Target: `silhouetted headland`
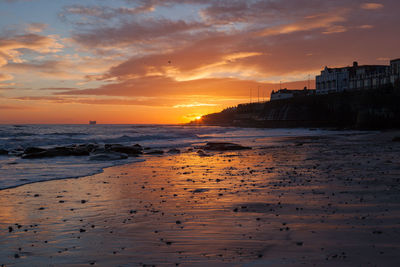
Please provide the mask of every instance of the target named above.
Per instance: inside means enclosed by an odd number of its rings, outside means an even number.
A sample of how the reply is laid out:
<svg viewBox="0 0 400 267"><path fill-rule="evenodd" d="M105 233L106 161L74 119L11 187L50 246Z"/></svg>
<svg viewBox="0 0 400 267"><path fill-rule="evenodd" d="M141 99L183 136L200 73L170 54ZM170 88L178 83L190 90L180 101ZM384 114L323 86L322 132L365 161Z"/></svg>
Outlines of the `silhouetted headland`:
<svg viewBox="0 0 400 267"><path fill-rule="evenodd" d="M364 65L360 66L355 61L351 67L335 68L326 67L316 78L316 90L291 90L283 89L271 93L271 101L241 104L235 107L228 108L220 112L206 115L199 120L193 121L189 124L251 127L281 128L294 127L319 127L365 129L389 129L400 128L400 101L399 70L400 60L392 60L390 66L372 65Z"/></svg>

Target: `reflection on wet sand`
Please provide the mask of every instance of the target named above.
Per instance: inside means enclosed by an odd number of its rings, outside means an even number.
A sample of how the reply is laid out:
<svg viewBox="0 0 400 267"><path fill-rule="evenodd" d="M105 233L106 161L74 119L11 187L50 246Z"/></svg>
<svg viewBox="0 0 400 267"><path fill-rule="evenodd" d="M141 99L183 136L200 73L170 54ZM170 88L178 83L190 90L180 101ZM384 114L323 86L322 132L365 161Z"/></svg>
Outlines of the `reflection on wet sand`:
<svg viewBox="0 0 400 267"><path fill-rule="evenodd" d="M288 139L268 147L238 152L212 153L208 156L201 156L195 151L160 157L149 157L147 161L106 169L104 173L80 179L63 180L32 184L0 192L0 225L3 230L0 234L0 264L63 265L85 265L94 264L102 266L160 264L207 265L290 265L365 265L378 263L390 266L399 261L399 180L398 157L400 148L383 137L381 142L370 146L373 135Z"/></svg>

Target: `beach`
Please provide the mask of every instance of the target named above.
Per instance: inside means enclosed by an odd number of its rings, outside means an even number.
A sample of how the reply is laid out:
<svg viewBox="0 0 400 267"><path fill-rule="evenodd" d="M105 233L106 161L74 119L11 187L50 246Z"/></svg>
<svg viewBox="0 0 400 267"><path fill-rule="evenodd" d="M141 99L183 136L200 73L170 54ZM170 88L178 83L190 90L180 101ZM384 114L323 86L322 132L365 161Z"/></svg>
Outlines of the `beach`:
<svg viewBox="0 0 400 267"><path fill-rule="evenodd" d="M143 156L145 161L105 168L104 172L85 177L32 183L0 191L0 266L149 266L388 266L398 266L400 257L400 142L392 141L400 132L362 132L346 134L338 132L331 135L271 138L265 146L239 151L205 151L199 154L197 149L181 149L181 153L174 153L158 156Z"/></svg>

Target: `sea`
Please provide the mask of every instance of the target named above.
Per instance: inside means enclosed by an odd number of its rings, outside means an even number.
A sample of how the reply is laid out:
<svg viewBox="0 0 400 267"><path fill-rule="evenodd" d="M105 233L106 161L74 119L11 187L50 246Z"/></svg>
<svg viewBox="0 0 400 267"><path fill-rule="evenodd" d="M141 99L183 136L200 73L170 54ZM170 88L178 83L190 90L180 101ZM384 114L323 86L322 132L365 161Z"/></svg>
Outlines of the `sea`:
<svg viewBox="0 0 400 267"><path fill-rule="evenodd" d="M15 151L31 147L37 147L46 148L77 144L113 144L130 145L139 144L145 148L166 150L173 148L184 150L195 145L199 145L211 141L225 141L253 147L271 145L278 137L305 136L335 134L334 131L315 129L263 129L228 127L205 126L169 125L98 125L0 125L0 148L9 151ZM100 161L90 160L88 156L73 157L75 156L37 159L23 159L15 154L11 153L7 155L0 155L0 190L14 187L29 183L68 178L77 178L91 175L102 172L105 168L117 165L128 164L145 160L146 157L131 157L127 159L108 161Z"/></svg>

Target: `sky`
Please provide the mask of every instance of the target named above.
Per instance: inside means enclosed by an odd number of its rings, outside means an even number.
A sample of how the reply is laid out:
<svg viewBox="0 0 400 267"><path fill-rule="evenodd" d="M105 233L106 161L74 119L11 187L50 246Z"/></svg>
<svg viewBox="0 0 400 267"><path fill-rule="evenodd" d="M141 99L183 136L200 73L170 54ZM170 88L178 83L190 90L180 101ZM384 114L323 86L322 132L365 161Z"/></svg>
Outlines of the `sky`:
<svg viewBox="0 0 400 267"><path fill-rule="evenodd" d="M0 124L32 123L87 123L90 119L101 123L184 123L206 114L241 103L268 100L271 91L281 88L302 89L305 85L315 89L314 78L324 66L337 67L351 65L354 60L362 64L389 64L389 59L400 58L400 0L367 1L361 0L252 0L248 1L226 0L79 0L0 0Z"/></svg>

